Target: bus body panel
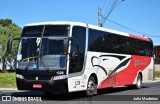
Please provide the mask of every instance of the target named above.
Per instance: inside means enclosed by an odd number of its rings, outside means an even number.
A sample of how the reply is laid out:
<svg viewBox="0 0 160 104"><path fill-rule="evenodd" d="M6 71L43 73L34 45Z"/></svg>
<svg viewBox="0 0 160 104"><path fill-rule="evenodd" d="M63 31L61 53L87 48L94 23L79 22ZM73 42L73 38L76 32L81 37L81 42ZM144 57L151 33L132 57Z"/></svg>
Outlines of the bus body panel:
<svg viewBox="0 0 160 104"><path fill-rule="evenodd" d="M110 83L108 82L112 82L110 80L112 80L112 77L114 78L115 76L116 82L115 86L114 83L112 86L112 83L110 87L117 86L127 85L136 84L133 82L137 82L135 81L138 74L138 72L143 72L144 70L148 70L146 67L150 64L151 60L151 58L140 57L137 57L135 58L140 60L142 58L142 59L144 58L146 59L146 63L143 63L147 65L142 65L142 63L138 63L138 65L135 65L134 62L134 58L136 57L132 57L132 58L127 68L125 68L121 71L117 73L116 74L111 76L111 79L109 78L106 79L102 81L99 87L97 88L106 88L104 87L109 86ZM145 75L141 77L146 77L146 75L142 74Z"/></svg>
<svg viewBox="0 0 160 104"><path fill-rule="evenodd" d="M142 72L142 78L143 76L142 80L144 84L145 83L151 81L152 81L154 76L153 77L154 69L153 71L154 67L154 59L152 57L150 63ZM134 84L135 84L135 83L134 82Z"/></svg>
<svg viewBox="0 0 160 104"><path fill-rule="evenodd" d="M68 80L69 84L68 82L69 92L76 91L86 90L86 87L80 87L82 83L82 86L87 86L87 82L91 74L93 73L97 75L98 83L98 89L106 88L111 87L119 86L130 85L136 84L136 80L139 73L141 72L142 74L142 79L143 83L153 80L153 58L150 57L140 56L123 55L119 54L101 53L102 54L95 52L88 52L87 55L87 61L84 73L82 76L69 78ZM115 56L124 56L124 59L118 60L120 59L115 58ZM81 84L80 83L78 88L75 84L78 80ZM120 67L116 68L118 67L116 66L122 66ZM104 67L105 71L103 69ZM74 89L74 90L72 89L73 87ZM114 55L114 59L113 57ZM117 70L114 70L115 69Z"/></svg>
<svg viewBox="0 0 160 104"><path fill-rule="evenodd" d="M72 77L68 78L68 90L69 92L82 91L86 90L87 86L86 87L87 83L87 78L84 76L74 76L76 77Z"/></svg>

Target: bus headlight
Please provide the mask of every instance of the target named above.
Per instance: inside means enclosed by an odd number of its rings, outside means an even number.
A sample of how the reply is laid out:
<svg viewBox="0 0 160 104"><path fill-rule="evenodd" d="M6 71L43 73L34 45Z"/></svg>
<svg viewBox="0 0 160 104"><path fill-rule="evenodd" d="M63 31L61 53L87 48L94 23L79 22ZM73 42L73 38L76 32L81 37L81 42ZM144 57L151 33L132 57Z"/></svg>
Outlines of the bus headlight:
<svg viewBox="0 0 160 104"><path fill-rule="evenodd" d="M16 74L16 77L20 79L24 79L23 75L19 74Z"/></svg>

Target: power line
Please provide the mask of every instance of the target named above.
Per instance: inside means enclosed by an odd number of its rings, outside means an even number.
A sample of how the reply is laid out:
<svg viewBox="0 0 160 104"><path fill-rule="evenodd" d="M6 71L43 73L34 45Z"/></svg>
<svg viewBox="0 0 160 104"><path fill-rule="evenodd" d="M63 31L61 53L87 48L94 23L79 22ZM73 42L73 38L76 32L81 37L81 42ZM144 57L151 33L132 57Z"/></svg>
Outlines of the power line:
<svg viewBox="0 0 160 104"><path fill-rule="evenodd" d="M109 0L107 8L105 12L104 13L106 16L107 14L107 12L111 2L111 0Z"/></svg>
<svg viewBox="0 0 160 104"><path fill-rule="evenodd" d="M160 36L151 35L138 31L134 29L132 29L123 25L120 24L109 19L107 19L108 21L113 23L124 28L135 32L138 33L142 34L143 36L154 37L160 37Z"/></svg>
<svg viewBox="0 0 160 104"><path fill-rule="evenodd" d="M138 33L145 35L149 35L136 30L130 28L120 24L109 19L106 19L109 21L117 25L127 29L135 32Z"/></svg>
<svg viewBox="0 0 160 104"><path fill-rule="evenodd" d="M102 27L104 23L109 16L112 12L117 6L116 5L118 1L119 0L114 0L112 4L111 9L110 8L109 12L106 17L103 17L101 12L101 8L99 6L98 11L98 24L101 28ZM123 1L124 0L122 0L122 1ZM102 21L102 19L103 19L103 20Z"/></svg>
<svg viewBox="0 0 160 104"><path fill-rule="evenodd" d="M115 6L118 0L114 0L112 5L106 17L108 18L108 17L114 9Z"/></svg>
<svg viewBox="0 0 160 104"><path fill-rule="evenodd" d="M104 6L107 2L107 0L104 0L102 7L102 10Z"/></svg>
<svg viewBox="0 0 160 104"><path fill-rule="evenodd" d="M109 19L108 18L109 16L113 11L114 10L118 7L120 3L124 1L125 0L122 0L118 2L118 0L113 0L112 6L111 7L107 15L105 16L107 17L103 17L101 13L101 9L99 6L98 11L98 23L101 28L107 19L108 21L113 23L117 25L122 27L131 31L133 31L137 33L144 35L142 36L155 37L160 37L160 36L153 35L149 35L145 33L138 31L134 29L132 29L126 26L120 24ZM106 11L106 13L110 5L111 0L110 0L107 8ZM106 2L104 2L103 6L104 6Z"/></svg>
<svg viewBox="0 0 160 104"><path fill-rule="evenodd" d="M121 0L117 5L118 0L114 0L114 3L113 3L109 12L106 17L103 17L104 19L102 23L103 25L107 19L113 11L114 10L118 7L120 3L124 1L125 0Z"/></svg>
<svg viewBox="0 0 160 104"><path fill-rule="evenodd" d="M113 2L109 11L109 12L112 11L112 10L116 4L116 2L119 0L113 0ZM112 0L110 0L110 1L111 1Z"/></svg>

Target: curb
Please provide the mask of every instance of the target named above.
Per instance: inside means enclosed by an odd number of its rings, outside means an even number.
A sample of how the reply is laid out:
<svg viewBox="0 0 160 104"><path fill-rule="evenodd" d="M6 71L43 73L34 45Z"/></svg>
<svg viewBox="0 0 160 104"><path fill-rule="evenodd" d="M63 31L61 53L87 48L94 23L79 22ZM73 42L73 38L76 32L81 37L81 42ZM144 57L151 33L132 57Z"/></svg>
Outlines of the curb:
<svg viewBox="0 0 160 104"><path fill-rule="evenodd" d="M160 78L154 78L153 82L160 82Z"/></svg>
<svg viewBox="0 0 160 104"><path fill-rule="evenodd" d="M158 82L160 82L160 78L154 78L154 79L146 83Z"/></svg>
<svg viewBox="0 0 160 104"><path fill-rule="evenodd" d="M160 77L156 77L158 78L154 78L154 80L160 80Z"/></svg>
<svg viewBox="0 0 160 104"><path fill-rule="evenodd" d="M17 90L17 88L0 88L1 92L3 90Z"/></svg>

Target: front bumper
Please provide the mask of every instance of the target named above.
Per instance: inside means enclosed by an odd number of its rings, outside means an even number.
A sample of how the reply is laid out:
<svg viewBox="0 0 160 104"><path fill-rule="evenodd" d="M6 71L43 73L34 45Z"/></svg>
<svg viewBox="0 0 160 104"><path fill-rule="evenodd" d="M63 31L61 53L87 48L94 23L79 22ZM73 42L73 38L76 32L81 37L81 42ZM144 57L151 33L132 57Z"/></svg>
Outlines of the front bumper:
<svg viewBox="0 0 160 104"><path fill-rule="evenodd" d="M60 76L57 74L57 70L48 70L50 71L44 70L24 70L16 69L16 77L17 75L16 79L17 85L18 90L31 90L36 91L53 92L68 92L68 87L67 78L60 79L54 80L52 79L56 76ZM41 88L37 88L33 87L33 84L36 84L41 85ZM66 73L64 70L64 74ZM60 71L59 69L58 71Z"/></svg>
<svg viewBox="0 0 160 104"><path fill-rule="evenodd" d="M36 81L27 80L16 78L17 84L18 91L19 90L28 90L37 91L52 92L68 92L68 90L67 79L55 80L44 81L40 81L34 80ZM36 84L41 85L41 88L35 88L34 89L33 84Z"/></svg>

